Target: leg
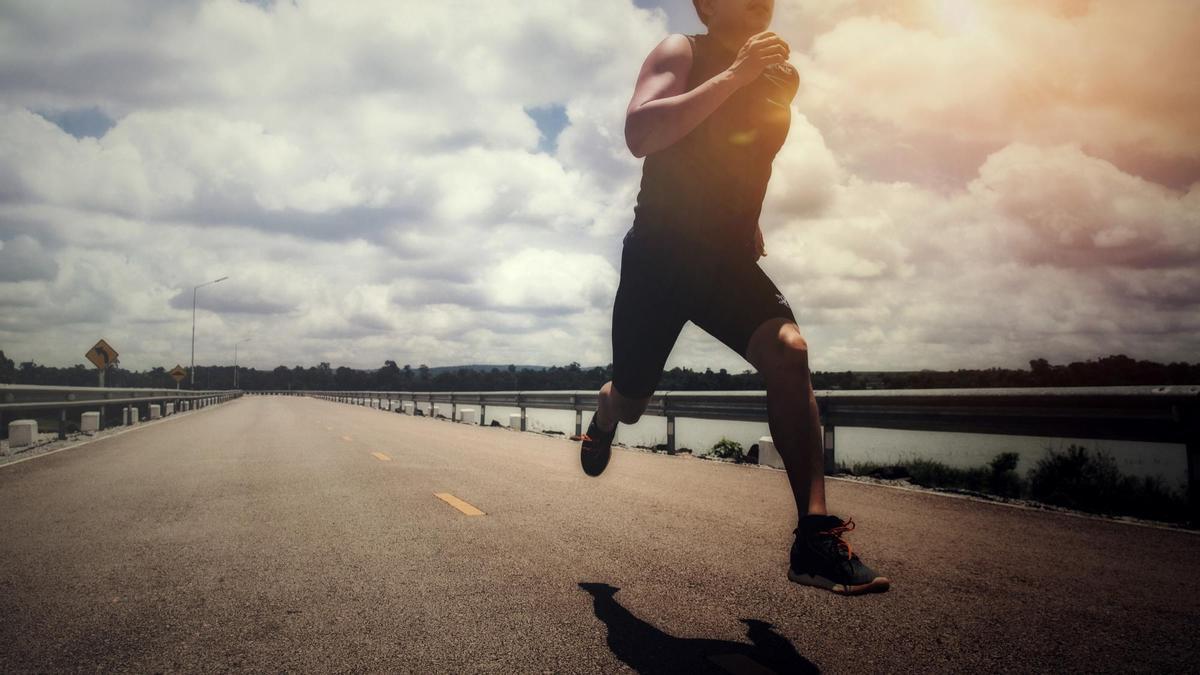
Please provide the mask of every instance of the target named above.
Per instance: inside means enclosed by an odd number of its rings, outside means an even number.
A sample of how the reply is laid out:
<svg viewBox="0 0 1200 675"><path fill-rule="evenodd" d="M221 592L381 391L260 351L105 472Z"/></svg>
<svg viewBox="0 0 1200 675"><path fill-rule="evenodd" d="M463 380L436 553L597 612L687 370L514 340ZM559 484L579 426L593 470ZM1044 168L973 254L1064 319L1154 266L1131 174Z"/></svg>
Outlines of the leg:
<svg viewBox="0 0 1200 675"><path fill-rule="evenodd" d="M595 420L602 431L611 431L619 423L634 424L644 412L663 371L664 365L687 319L682 315L680 295L688 293L677 271L679 262L668 255L645 250L627 244L622 253L621 278L614 304L612 326L613 364L613 379L601 386Z"/></svg>
<svg viewBox="0 0 1200 675"><path fill-rule="evenodd" d="M632 424L638 421L648 405L651 397L639 398L629 398L624 396L614 387L613 382L609 381L603 385L599 392L599 402L596 414L597 422L601 429L605 431L611 431L618 422Z"/></svg>
<svg viewBox="0 0 1200 675"><path fill-rule="evenodd" d="M622 254L621 277L613 309L612 333L613 355L613 378L599 389L597 410L581 440L581 462L584 473L598 477L607 466L618 422L632 424L640 418L651 399L669 353L686 320L680 313L677 278L672 272L672 260L654 251L626 243Z"/></svg>
<svg viewBox="0 0 1200 675"><path fill-rule="evenodd" d="M796 503L798 516L826 514L824 483L824 462L819 413L809 371L807 345L796 324L785 318L772 318L762 323L752 334L745 358L763 375L767 389L769 426L777 448L784 462Z"/></svg>

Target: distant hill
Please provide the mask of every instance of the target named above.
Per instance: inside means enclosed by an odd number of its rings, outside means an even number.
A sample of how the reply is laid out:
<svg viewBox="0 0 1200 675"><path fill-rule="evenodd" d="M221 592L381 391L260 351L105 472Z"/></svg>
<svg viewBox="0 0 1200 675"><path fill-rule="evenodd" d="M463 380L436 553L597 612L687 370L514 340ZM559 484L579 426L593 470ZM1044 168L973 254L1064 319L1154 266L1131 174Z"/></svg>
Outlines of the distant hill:
<svg viewBox="0 0 1200 675"><path fill-rule="evenodd" d="M596 390L612 377L611 365L584 367L574 362L563 366L481 364L429 367L386 361L383 368L355 369L323 363L305 368L280 366L270 370L240 367L237 384L245 390L371 390L404 391ZM1165 365L1120 354L1058 365L1041 358L1030 360L1028 369L990 368L943 371L929 369L897 371L812 371L812 385L816 390L837 390L1134 385L1200 385L1200 363L1173 362ZM656 388L663 390L761 390L766 386L761 375L747 369L734 373L723 369L695 371L676 367L664 372ZM39 365L31 361L16 364L0 350L0 383L79 386L95 386L96 369L80 364L66 368ZM144 372L130 372L119 367L110 369L105 381L109 387L142 387L173 388L175 383L161 366ZM233 366L196 366L196 386L203 388L233 387Z"/></svg>
<svg viewBox="0 0 1200 675"><path fill-rule="evenodd" d="M475 364L470 364L466 365L429 367L429 371L432 376L443 372L456 372L460 370L465 370L475 372L489 372L494 369L504 372L508 370L510 364L497 365ZM528 365L514 365L516 370L546 371L550 366Z"/></svg>

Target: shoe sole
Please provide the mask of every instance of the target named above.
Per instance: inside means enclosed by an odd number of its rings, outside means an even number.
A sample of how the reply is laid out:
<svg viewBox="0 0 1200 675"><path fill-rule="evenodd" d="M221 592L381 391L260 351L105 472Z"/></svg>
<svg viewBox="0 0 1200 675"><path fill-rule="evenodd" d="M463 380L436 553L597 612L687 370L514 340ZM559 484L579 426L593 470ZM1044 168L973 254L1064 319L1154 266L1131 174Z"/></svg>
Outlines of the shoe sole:
<svg viewBox="0 0 1200 675"><path fill-rule="evenodd" d="M581 465L584 471L588 476L597 477L603 473L607 466L611 457L611 447L602 450L598 449L590 450L581 448ZM596 455L602 455L597 458Z"/></svg>
<svg viewBox="0 0 1200 675"><path fill-rule="evenodd" d="M788 573L789 580L798 584L811 586L829 590L835 593L846 595L855 595L869 593L886 592L890 587L890 581L885 577L876 577L868 583L853 585L841 584L819 575L797 573L789 568Z"/></svg>

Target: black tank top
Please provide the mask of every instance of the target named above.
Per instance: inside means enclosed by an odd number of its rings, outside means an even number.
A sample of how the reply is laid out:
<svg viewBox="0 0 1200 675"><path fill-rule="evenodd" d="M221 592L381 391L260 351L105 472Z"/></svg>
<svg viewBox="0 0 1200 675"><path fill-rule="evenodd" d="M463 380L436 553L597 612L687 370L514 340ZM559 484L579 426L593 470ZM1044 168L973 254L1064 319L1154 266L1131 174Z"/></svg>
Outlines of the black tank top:
<svg viewBox="0 0 1200 675"><path fill-rule="evenodd" d="M625 239L654 244L694 246L733 256L754 258L755 233L774 158L786 138L790 124L790 104L798 91L799 75L789 63L770 65L756 80L735 91L715 111L686 136L664 150L645 156L634 221ZM688 92L730 66L737 55L708 34L688 36L694 56L686 87Z"/></svg>

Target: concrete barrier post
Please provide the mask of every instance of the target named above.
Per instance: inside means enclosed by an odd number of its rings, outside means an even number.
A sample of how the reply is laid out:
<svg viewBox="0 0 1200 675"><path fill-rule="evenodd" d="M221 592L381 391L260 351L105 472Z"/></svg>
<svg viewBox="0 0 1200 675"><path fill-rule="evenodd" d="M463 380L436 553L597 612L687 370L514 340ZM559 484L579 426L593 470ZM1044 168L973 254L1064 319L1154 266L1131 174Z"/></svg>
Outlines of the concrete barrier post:
<svg viewBox="0 0 1200 675"><path fill-rule="evenodd" d="M771 436L762 436L758 442L758 464L763 465L770 466L775 468L784 469L785 467Z"/></svg>
<svg viewBox="0 0 1200 675"><path fill-rule="evenodd" d="M1200 527L1200 404L1195 403L1182 407L1180 419L1184 426L1185 446L1187 457L1188 481L1187 490L1189 502L1190 521L1193 527Z"/></svg>
<svg viewBox="0 0 1200 675"><path fill-rule="evenodd" d="M486 404L481 404L481 409L479 423L481 426L486 424Z"/></svg>
<svg viewBox="0 0 1200 675"><path fill-rule="evenodd" d="M667 449L669 453L674 453L676 449L675 439L676 435L675 429L676 419L673 415L667 415Z"/></svg>
<svg viewBox="0 0 1200 675"><path fill-rule="evenodd" d="M833 424L823 425L824 470L826 474L833 474L837 471L835 449L835 427Z"/></svg>
<svg viewBox="0 0 1200 675"><path fill-rule="evenodd" d="M522 430L523 424L523 416L520 414L509 414L509 428L516 430Z"/></svg>
<svg viewBox="0 0 1200 675"><path fill-rule="evenodd" d="M161 412L161 408L159 404L151 404L149 407L149 417L151 420L155 419L159 419L162 417Z"/></svg>
<svg viewBox="0 0 1200 675"><path fill-rule="evenodd" d="M1188 463L1188 492L1190 519L1190 524L1194 527L1200 527L1200 439L1192 439L1187 442L1186 448Z"/></svg>
<svg viewBox="0 0 1200 675"><path fill-rule="evenodd" d="M127 426L130 424L129 419L130 419L129 412L129 406L125 406L122 410L122 426Z"/></svg>
<svg viewBox="0 0 1200 675"><path fill-rule="evenodd" d="M84 412L81 416L81 423L80 430L85 433L93 433L99 431L100 412Z"/></svg>
<svg viewBox="0 0 1200 675"><path fill-rule="evenodd" d="M575 435L578 436L582 434L582 410L576 408L575 413Z"/></svg>
<svg viewBox="0 0 1200 675"><path fill-rule="evenodd" d="M9 423L8 429L9 433L9 446L10 450L31 445L35 442L38 436L37 420L25 419L23 420L15 420Z"/></svg>
<svg viewBox="0 0 1200 675"><path fill-rule="evenodd" d="M464 408L459 411L459 421L469 424L475 424L475 411L471 408Z"/></svg>
<svg viewBox="0 0 1200 675"><path fill-rule="evenodd" d="M139 420L140 412L136 405L130 407L130 423L134 425L138 424Z"/></svg>
<svg viewBox="0 0 1200 675"><path fill-rule="evenodd" d="M169 416L175 413L175 402L169 402L165 404L165 415Z"/></svg>
<svg viewBox="0 0 1200 675"><path fill-rule="evenodd" d="M441 407L431 403L431 411L430 416L433 418L437 418L441 411Z"/></svg>

